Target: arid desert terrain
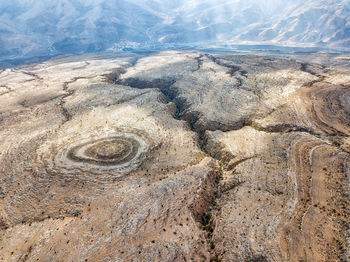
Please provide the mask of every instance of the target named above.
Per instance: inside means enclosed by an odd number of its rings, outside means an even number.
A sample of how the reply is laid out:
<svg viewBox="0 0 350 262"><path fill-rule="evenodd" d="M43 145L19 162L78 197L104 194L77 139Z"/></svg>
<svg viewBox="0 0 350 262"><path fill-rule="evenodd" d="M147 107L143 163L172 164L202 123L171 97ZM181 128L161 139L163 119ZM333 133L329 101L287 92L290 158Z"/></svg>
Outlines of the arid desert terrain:
<svg viewBox="0 0 350 262"><path fill-rule="evenodd" d="M350 260L349 200L350 152L350 68L326 66L284 58L270 58L266 56L210 54L188 51L168 51L146 55L127 53L118 55L102 54L56 58L37 64L16 67L0 71L0 261L104 261L266 261L325 262Z"/></svg>

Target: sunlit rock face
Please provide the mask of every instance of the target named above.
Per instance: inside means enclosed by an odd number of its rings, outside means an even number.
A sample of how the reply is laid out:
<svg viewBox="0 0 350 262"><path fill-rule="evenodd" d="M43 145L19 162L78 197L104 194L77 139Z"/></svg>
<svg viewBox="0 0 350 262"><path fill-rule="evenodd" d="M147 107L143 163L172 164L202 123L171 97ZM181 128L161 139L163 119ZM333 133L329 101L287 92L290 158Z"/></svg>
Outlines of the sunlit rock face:
<svg viewBox="0 0 350 262"><path fill-rule="evenodd" d="M328 68L316 64L248 55L217 55L192 52L162 52L147 56L130 54L118 55L86 55L56 59L39 64L4 70L0 76L0 261L211 261L348 261L350 146L350 69Z"/></svg>

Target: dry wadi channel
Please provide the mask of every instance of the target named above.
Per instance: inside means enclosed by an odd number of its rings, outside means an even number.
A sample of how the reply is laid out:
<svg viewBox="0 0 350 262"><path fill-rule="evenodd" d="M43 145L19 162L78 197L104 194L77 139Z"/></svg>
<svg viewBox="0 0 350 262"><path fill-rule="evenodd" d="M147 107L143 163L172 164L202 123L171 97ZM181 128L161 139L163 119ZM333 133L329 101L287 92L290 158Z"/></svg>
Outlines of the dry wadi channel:
<svg viewBox="0 0 350 262"><path fill-rule="evenodd" d="M168 51L149 55L129 54L103 54L56 58L41 63L10 68L0 72L0 261L264 261L350 261L349 254L350 98L350 69L302 62L289 59L250 55L227 55Z"/></svg>

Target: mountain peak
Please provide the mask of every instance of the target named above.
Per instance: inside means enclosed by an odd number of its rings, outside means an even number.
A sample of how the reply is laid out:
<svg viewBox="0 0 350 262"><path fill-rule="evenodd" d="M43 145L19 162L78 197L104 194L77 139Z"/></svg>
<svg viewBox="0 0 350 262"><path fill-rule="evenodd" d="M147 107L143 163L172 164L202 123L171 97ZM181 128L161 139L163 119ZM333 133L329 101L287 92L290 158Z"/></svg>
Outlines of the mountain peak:
<svg viewBox="0 0 350 262"><path fill-rule="evenodd" d="M245 0L170 1L145 0L147 1L129 0L112 1L102 0L87 1L77 0L60 0L55 2L39 0L17 0L10 2L0 1L0 59L31 56L104 51L126 43L134 43L129 46L164 48L175 45L179 47L198 44L205 46L214 43L229 45L248 42L259 44L270 44L288 46L309 46L345 49L349 48L350 38L350 2L346 0L311 0L305 1L265 0L261 1Z"/></svg>

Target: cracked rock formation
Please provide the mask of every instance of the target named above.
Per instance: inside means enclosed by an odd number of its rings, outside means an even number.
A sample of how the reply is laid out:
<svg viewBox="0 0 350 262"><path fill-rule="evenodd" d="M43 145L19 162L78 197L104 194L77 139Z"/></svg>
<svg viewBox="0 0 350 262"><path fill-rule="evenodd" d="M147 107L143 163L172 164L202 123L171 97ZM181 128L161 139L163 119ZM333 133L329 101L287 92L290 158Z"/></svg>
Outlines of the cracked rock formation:
<svg viewBox="0 0 350 262"><path fill-rule="evenodd" d="M4 70L0 74L0 261L309 261L349 261L350 91L350 70L285 59L247 55L225 55L170 51L150 55L130 54L109 55L105 54L58 58L39 64Z"/></svg>

